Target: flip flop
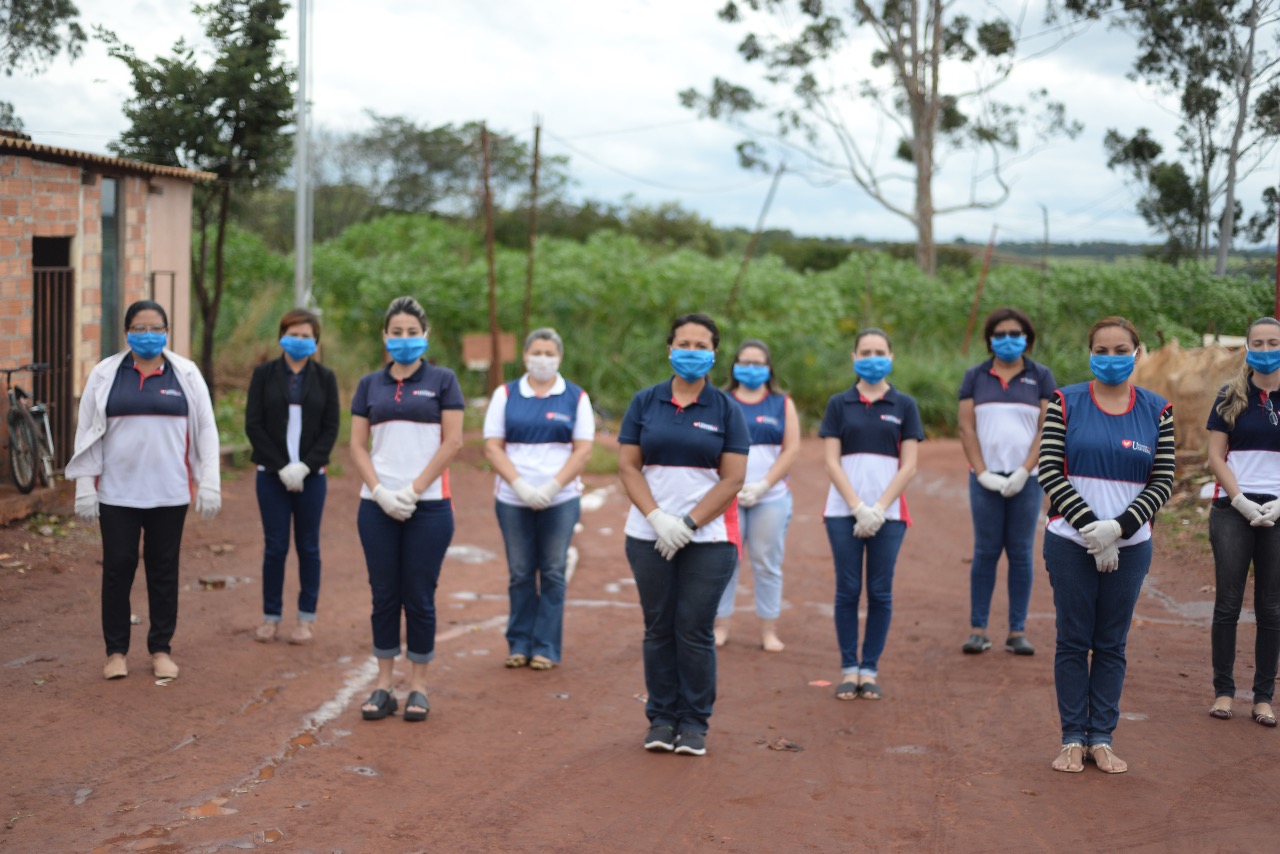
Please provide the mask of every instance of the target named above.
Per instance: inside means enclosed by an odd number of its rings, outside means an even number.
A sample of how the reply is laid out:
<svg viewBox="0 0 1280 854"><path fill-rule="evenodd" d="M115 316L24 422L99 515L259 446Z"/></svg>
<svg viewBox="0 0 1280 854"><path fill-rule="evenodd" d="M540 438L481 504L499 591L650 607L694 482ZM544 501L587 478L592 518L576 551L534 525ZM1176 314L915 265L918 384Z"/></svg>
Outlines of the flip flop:
<svg viewBox="0 0 1280 854"><path fill-rule="evenodd" d="M424 721L428 716L430 709L426 695L418 691L411 691L408 696L406 701L405 710L402 715L404 721ZM411 707L419 707L421 711L411 709Z"/></svg>
<svg viewBox="0 0 1280 854"><path fill-rule="evenodd" d="M555 667L555 663L549 659L541 656L534 656L530 661L528 665L531 670L544 671L550 670Z"/></svg>
<svg viewBox="0 0 1280 854"><path fill-rule="evenodd" d="M529 665L529 658L522 654L511 654L504 660L504 666L508 668L519 668Z"/></svg>
<svg viewBox="0 0 1280 854"><path fill-rule="evenodd" d="M396 698L388 691L383 689L377 689L370 696L363 705L374 705L375 709L361 709L363 720L377 720L382 719L395 712L398 706Z"/></svg>
<svg viewBox="0 0 1280 854"><path fill-rule="evenodd" d="M856 699L859 694L859 686L855 682L846 680L840 683L835 690L836 699L845 701Z"/></svg>

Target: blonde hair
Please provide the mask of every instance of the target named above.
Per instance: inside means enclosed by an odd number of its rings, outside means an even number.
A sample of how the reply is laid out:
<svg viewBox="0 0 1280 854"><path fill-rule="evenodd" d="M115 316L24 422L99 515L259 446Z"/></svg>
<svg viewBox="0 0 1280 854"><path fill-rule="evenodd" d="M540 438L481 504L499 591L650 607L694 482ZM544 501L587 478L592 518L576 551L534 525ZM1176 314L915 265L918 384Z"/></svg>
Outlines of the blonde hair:
<svg viewBox="0 0 1280 854"><path fill-rule="evenodd" d="M1229 429L1234 429L1236 420L1248 406L1248 394L1250 380L1254 372L1246 360L1241 369L1229 382L1221 399L1217 405L1216 410ZM1266 324L1280 327L1280 320L1267 316L1258 319L1251 323L1246 334L1246 340L1256 326Z"/></svg>

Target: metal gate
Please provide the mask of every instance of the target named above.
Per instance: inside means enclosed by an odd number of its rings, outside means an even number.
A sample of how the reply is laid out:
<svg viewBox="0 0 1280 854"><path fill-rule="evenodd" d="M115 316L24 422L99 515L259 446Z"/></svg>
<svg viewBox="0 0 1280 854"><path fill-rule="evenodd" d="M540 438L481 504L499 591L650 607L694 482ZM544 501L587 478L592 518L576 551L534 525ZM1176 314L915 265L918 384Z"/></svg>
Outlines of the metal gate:
<svg viewBox="0 0 1280 854"><path fill-rule="evenodd" d="M48 362L51 371L36 375L32 384L35 399L47 403L55 447L55 467L59 471L65 467L73 451L74 397L72 365L74 318L74 270L69 267L38 267L33 269L34 284L33 343L34 362Z"/></svg>

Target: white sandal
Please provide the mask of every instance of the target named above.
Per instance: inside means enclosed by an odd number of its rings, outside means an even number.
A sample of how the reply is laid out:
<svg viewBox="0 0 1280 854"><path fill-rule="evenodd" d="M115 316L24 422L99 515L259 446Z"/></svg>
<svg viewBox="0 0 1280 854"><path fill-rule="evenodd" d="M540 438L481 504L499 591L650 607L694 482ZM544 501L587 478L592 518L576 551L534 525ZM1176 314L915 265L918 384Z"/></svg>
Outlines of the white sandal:
<svg viewBox="0 0 1280 854"><path fill-rule="evenodd" d="M1061 767L1053 766L1053 770L1066 773L1081 773L1084 769L1084 760L1086 751L1084 743L1079 742L1068 742L1061 745L1059 756L1065 755L1069 755L1071 750L1076 749L1081 751L1080 767L1071 767L1070 758L1068 758L1068 763L1067 767Z"/></svg>
<svg viewBox="0 0 1280 854"><path fill-rule="evenodd" d="M1099 743L1088 747L1086 754L1102 772L1109 774L1118 774L1127 772L1127 765L1123 768L1115 768L1116 762L1124 762L1114 752L1109 744ZM1100 748L1103 751L1109 761L1109 768L1103 769L1095 756Z"/></svg>

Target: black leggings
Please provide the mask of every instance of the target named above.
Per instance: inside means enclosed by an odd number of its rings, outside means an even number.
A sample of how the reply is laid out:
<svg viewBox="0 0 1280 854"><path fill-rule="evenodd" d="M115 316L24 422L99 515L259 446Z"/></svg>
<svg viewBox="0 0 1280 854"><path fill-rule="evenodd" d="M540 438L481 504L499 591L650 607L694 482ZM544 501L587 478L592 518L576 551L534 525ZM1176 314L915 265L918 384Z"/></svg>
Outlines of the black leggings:
<svg viewBox="0 0 1280 854"><path fill-rule="evenodd" d="M170 652L170 643L176 627L179 586L179 558L182 535L188 505L151 508L133 508L101 504L99 518L103 547L102 624L107 656L128 653L131 625L130 591L135 577L139 556L139 542L145 532L143 551L149 608L148 651L153 654Z"/></svg>

